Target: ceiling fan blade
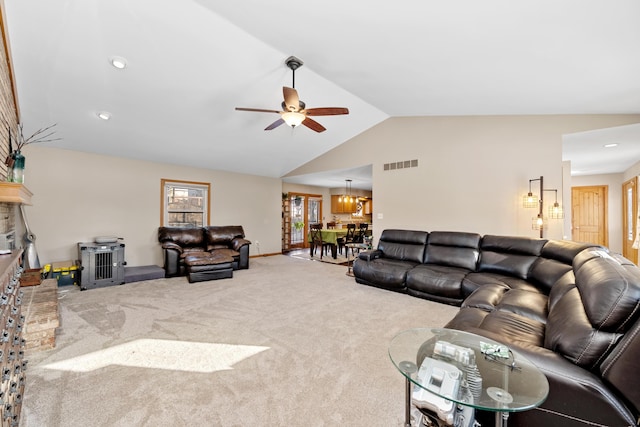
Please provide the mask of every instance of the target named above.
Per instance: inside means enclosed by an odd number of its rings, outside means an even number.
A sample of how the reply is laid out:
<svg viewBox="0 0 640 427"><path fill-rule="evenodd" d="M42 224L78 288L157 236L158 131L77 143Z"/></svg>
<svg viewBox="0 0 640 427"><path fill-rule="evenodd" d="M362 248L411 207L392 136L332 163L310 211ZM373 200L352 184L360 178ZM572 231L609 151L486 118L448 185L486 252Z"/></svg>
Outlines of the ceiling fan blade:
<svg viewBox="0 0 640 427"><path fill-rule="evenodd" d="M287 110L290 111L298 111L300 108L300 103L298 94L295 88L283 87L284 102Z"/></svg>
<svg viewBox="0 0 640 427"><path fill-rule="evenodd" d="M260 112L278 113L278 114L282 113L282 111L274 110L263 109L251 108L236 107L235 110L240 111Z"/></svg>
<svg viewBox="0 0 640 427"><path fill-rule="evenodd" d="M326 130L326 128L319 123L312 119L308 117L307 117L302 121L302 125L304 125L309 128L317 132L322 132Z"/></svg>
<svg viewBox="0 0 640 427"><path fill-rule="evenodd" d="M323 108L310 108L305 110L305 113L310 116L317 116L338 115L349 114L348 108L334 107L327 107Z"/></svg>
<svg viewBox="0 0 640 427"><path fill-rule="evenodd" d="M265 131L274 129L275 128L281 125L286 122L281 118L277 120L264 129Z"/></svg>

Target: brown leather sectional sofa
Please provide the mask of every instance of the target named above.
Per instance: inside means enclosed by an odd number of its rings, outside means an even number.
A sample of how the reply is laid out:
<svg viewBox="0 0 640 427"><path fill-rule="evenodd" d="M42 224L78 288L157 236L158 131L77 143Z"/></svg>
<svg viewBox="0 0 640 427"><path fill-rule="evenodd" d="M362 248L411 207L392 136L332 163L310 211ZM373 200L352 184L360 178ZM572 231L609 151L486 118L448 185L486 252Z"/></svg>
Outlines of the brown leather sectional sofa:
<svg viewBox="0 0 640 427"><path fill-rule="evenodd" d="M233 270L249 269L249 246L251 242L246 239L242 226L208 226L194 228L162 227L158 228L158 238L163 250L165 277L184 276L186 272L184 260L188 255L201 252L220 253L233 257Z"/></svg>
<svg viewBox="0 0 640 427"><path fill-rule="evenodd" d="M474 333L503 343L518 351L538 366L549 380L549 396L539 408L510 414L508 426L637 426L640 418L640 269L628 260L601 247L573 242L456 232L433 232L402 230L383 230L376 250L360 253L353 266L356 282L462 307L458 313L445 327Z"/></svg>

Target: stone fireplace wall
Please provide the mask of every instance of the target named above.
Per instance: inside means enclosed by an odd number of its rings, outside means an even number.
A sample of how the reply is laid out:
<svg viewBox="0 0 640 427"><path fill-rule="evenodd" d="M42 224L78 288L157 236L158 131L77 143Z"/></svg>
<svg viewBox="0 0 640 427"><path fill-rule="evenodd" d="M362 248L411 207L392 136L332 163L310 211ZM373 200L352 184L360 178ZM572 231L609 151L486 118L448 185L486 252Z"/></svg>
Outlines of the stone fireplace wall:
<svg viewBox="0 0 640 427"><path fill-rule="evenodd" d="M9 44L6 38L7 30L4 20L4 11L0 9L0 35L2 38L0 45L0 181L7 181L8 169L5 159L8 157L10 151L9 146L9 129L11 129L12 138L14 138L17 132L18 123L17 102L15 98L14 82L10 63L9 48ZM16 204L0 202L0 235L15 230L18 211ZM0 7L4 7L1 2Z"/></svg>

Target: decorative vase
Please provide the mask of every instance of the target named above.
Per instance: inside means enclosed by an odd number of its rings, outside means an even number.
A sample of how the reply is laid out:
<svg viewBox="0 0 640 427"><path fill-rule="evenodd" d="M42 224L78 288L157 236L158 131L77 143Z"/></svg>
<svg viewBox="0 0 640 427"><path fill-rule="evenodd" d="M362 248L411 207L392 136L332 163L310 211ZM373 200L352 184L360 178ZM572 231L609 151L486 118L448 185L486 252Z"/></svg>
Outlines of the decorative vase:
<svg viewBox="0 0 640 427"><path fill-rule="evenodd" d="M12 168L10 172L10 177L9 181L17 183L24 183L24 177L25 159L24 155L22 155L20 151L17 151L13 153L12 152L13 164Z"/></svg>

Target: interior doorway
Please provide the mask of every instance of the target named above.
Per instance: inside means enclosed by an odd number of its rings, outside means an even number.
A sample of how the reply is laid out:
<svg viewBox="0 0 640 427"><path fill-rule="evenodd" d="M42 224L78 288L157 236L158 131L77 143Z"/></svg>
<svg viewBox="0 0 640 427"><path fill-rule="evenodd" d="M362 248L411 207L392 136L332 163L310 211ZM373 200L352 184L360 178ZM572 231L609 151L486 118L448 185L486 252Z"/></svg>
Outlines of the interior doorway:
<svg viewBox="0 0 640 427"><path fill-rule="evenodd" d="M309 248L309 243L307 238L309 231L309 224L322 222L322 195L299 193L289 193L290 213L290 224L291 230L290 235L290 243L289 247L292 249L298 249Z"/></svg>
<svg viewBox="0 0 640 427"><path fill-rule="evenodd" d="M572 187L572 240L585 243L592 243L608 247L608 223L607 214L608 186L605 185L601 186L594 186Z"/></svg>
<svg viewBox="0 0 640 427"><path fill-rule="evenodd" d="M623 256L631 261L638 266L638 251L637 244L634 249L634 244L638 236L638 197L637 193L638 183L638 177L635 177L623 183L622 189L623 235Z"/></svg>

